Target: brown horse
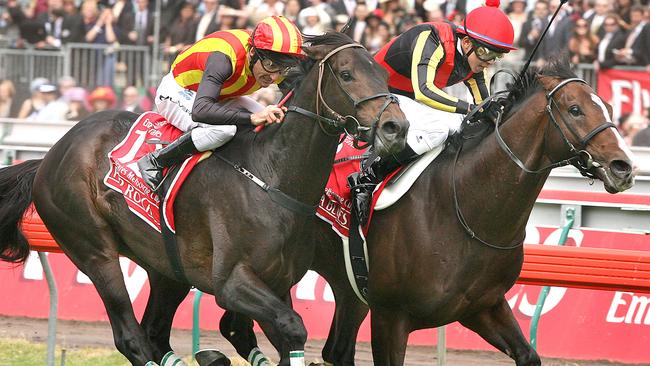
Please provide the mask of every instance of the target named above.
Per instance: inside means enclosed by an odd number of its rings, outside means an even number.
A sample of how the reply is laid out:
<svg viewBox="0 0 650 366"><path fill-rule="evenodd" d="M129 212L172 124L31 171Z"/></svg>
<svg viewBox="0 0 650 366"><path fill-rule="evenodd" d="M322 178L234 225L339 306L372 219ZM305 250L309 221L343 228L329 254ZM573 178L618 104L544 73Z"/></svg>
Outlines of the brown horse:
<svg viewBox="0 0 650 366"><path fill-rule="evenodd" d="M65 253L93 282L106 307L117 348L135 366L159 361L170 350L169 337L173 313L193 285L202 291L214 294L220 307L258 321L265 329L278 337L282 350L282 364L289 364L289 351L303 351L307 334L301 319L281 298L304 275L312 260L315 245L306 239L309 216L273 202L266 193L215 155L239 163L267 183L306 205L315 207L320 198L333 163L338 137L344 130L374 139L378 154L393 153L403 148L408 122L387 89L387 75L366 50L342 34L333 33L311 39L306 51L311 58L294 93L293 110L280 125L266 128L259 136L246 130L195 168L181 189L175 206L177 239L181 263L188 282L179 281L165 251L161 236L129 212L123 197L102 183L109 166L107 154L125 135L137 116L131 113L109 111L93 115L76 125L40 160L28 162L0 170L0 259L17 262L24 261L28 253L28 245L17 224L32 200L46 226ZM148 271L151 285L151 293L141 324L135 317L119 265L118 255L126 255ZM360 129L357 123L370 128Z"/></svg>
<svg viewBox="0 0 650 366"><path fill-rule="evenodd" d="M513 87L509 99L515 104L495 133L492 126L482 135L480 126L466 128L423 173L404 197L390 208L375 213L368 235L369 281L368 303L371 311L372 348L375 365L403 365L409 332L419 329L436 327L457 321L515 360L517 366L540 365L540 359L525 339L504 296L516 280L522 268L525 227L536 199L552 167L572 163L587 175L602 180L607 191L613 193L624 191L633 185L635 172L630 151L611 122L610 113L603 102L586 83L576 78L565 63L557 62L542 70L531 71ZM336 365L353 365L356 334L369 309L354 294L346 276L340 239L326 223L320 222L313 234L317 247L313 268L326 278L332 287L336 298L335 316L323 354L325 360Z"/></svg>

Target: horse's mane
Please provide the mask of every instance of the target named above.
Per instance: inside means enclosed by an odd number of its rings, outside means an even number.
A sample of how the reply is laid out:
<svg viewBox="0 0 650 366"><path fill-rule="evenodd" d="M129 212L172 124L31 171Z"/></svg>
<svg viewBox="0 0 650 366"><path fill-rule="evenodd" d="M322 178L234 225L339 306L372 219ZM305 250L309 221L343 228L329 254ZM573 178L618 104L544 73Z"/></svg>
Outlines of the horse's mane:
<svg viewBox="0 0 650 366"><path fill-rule="evenodd" d="M508 89L508 97L512 106L506 113L506 119L511 113L509 112L516 110L527 99L541 90L542 86L538 80L538 76L548 76L558 78L562 80L577 77L575 73L571 69L569 62L568 56L564 55L550 61L546 66L540 68L536 67L532 67L528 69L521 79L516 80Z"/></svg>
<svg viewBox="0 0 650 366"><path fill-rule="evenodd" d="M506 88L508 98L510 105L504 112L503 122L505 123L531 96L543 90L543 85L538 81L538 76L548 76L557 78L561 80L577 77L572 70L569 62L569 58L565 53L553 59L543 67L530 67L521 78L516 78L514 83L512 83ZM456 138L451 140L452 151L462 143L466 149L479 145L482 140L494 130L494 125L491 123L481 122L479 123L474 123L463 126L463 130L461 134L456 134Z"/></svg>

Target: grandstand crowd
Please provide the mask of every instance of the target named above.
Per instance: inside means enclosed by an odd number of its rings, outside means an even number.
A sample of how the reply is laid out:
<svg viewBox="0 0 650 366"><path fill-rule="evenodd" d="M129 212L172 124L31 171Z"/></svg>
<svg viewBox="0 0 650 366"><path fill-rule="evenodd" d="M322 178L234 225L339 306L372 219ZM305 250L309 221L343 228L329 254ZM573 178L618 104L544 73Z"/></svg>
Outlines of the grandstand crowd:
<svg viewBox="0 0 650 366"><path fill-rule="evenodd" d="M174 0L161 0L160 35L161 50L168 64L179 53L206 34L222 29L249 28L267 15L283 15L294 21L304 34L319 34L334 29L340 30L350 20L348 34L372 53L377 51L393 37L421 22L444 21L462 25L465 13L483 4L482 0ZM154 41L154 1L144 0L0 0L0 44L8 48L57 49L68 43L114 44L152 46ZM621 66L633 66L650 71L650 0L570 0L560 11L534 58L535 64L542 64L562 50L566 50L573 63L591 64L597 70ZM87 90L71 77L62 77L55 84L46 79L39 78L32 81L29 90L31 94L26 100L15 100L15 87L10 80L0 81L0 118L78 120L87 114L108 108L121 108L138 112L151 108L151 90L129 86L117 89L108 85ZM508 14L514 27L518 50L508 54L504 61L517 63L527 59L553 14L560 4L560 0L502 0L501 6ZM650 134L647 130L648 112L644 115L624 115L618 120L621 131L629 142L650 147ZM260 91L253 96L260 101L270 103L275 97L274 92ZM642 129L644 138L633 139Z"/></svg>

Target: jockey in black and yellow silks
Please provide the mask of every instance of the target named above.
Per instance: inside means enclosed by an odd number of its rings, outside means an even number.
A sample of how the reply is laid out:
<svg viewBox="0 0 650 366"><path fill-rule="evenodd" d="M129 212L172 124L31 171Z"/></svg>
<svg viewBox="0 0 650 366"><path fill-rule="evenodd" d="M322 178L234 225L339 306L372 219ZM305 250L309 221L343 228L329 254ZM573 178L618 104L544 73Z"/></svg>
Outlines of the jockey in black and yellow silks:
<svg viewBox="0 0 650 366"><path fill-rule="evenodd" d="M280 83L290 68L296 65L302 58L302 34L291 21L281 16L273 16L262 19L252 32L241 30L219 31L206 36L178 55L171 67L171 71L163 78L157 90L155 102L158 111L173 125L185 132L180 138L164 148L148 154L139 160L138 164L142 177L148 185L157 191L163 179L162 170L197 152L212 150L228 142L235 134L238 125L257 125L280 122L284 116L284 109L274 105L265 107L247 96L261 88Z"/></svg>
<svg viewBox="0 0 650 366"><path fill-rule="evenodd" d="M410 124L405 150L391 157L362 162L362 172L351 175L348 179L352 192L354 210L361 225L366 225L373 190L386 174L405 163L444 144L450 132L458 129L464 115L489 95L489 89L486 80L485 69L506 53L513 49L514 31L509 19L498 7L498 0L488 0L487 5L476 9L469 13L460 28L445 22L436 22L419 24L393 39L376 54L374 59L389 72L389 90L398 95L400 105ZM456 98L441 89L461 82L466 85L473 97L473 103ZM490 116L494 111L485 109L483 113ZM501 108L495 104L492 108Z"/></svg>

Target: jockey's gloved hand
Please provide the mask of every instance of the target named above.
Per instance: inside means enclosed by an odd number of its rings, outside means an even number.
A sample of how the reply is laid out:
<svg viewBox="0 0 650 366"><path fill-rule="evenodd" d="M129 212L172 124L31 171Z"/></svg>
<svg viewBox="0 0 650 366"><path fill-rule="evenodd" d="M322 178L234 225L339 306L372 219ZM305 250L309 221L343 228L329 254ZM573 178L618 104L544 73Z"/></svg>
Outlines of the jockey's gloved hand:
<svg viewBox="0 0 650 366"><path fill-rule="evenodd" d="M496 123L499 113L503 114L504 107L499 99L493 99L485 105L483 107L478 113L477 118L482 120L489 121Z"/></svg>

